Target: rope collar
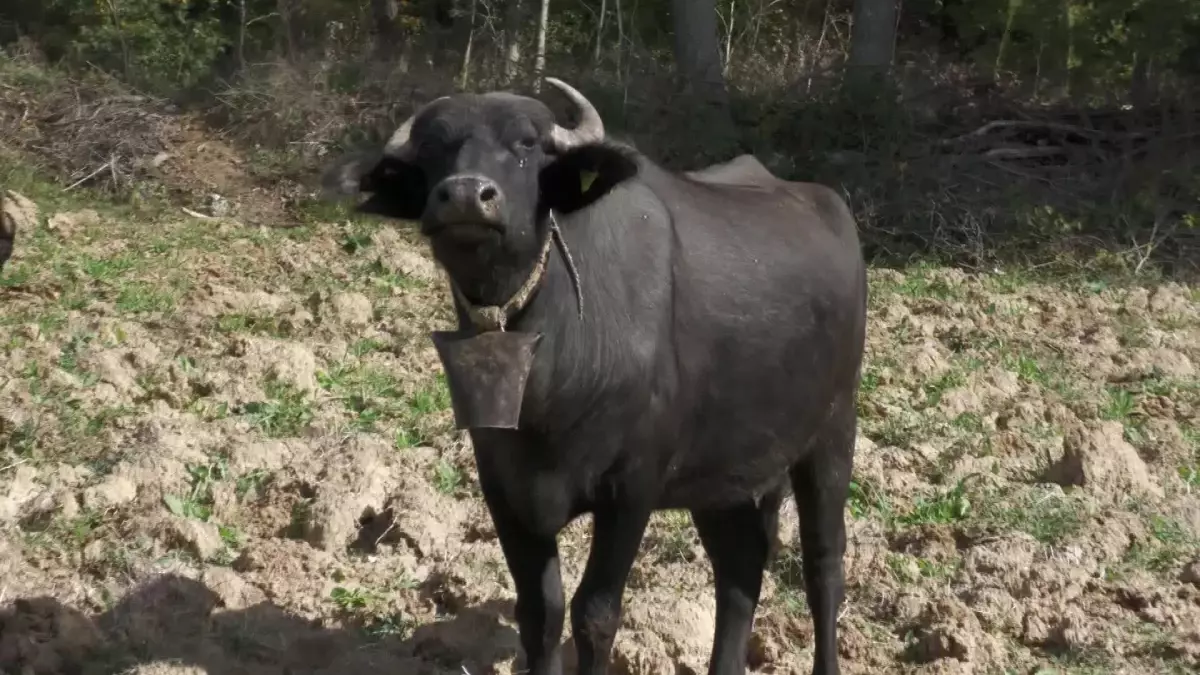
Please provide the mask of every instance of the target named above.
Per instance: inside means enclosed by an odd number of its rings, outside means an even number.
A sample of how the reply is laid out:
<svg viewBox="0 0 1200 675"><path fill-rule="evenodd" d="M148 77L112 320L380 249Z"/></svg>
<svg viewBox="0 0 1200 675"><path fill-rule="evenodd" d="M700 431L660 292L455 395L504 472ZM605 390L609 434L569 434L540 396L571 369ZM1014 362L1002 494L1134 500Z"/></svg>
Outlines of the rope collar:
<svg viewBox="0 0 1200 675"><path fill-rule="evenodd" d="M457 283L451 277L450 284L452 291L459 302L464 307L473 326L481 332L497 331L504 332L509 320L526 307L536 289L540 286L546 274L552 242L557 246L568 269L576 297L580 321L583 317L583 302L579 275L562 235L552 210L549 214L549 226L544 237L538 259L522 286L503 304L482 306L474 304L465 297Z"/></svg>

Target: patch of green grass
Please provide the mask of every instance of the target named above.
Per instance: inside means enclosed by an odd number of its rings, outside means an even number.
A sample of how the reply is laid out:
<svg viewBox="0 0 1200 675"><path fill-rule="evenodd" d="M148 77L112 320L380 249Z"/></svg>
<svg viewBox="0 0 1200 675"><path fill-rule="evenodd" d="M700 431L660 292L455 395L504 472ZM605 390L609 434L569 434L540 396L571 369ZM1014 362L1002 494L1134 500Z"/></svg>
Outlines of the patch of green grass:
<svg viewBox="0 0 1200 675"><path fill-rule="evenodd" d="M426 281L388 270L380 260L376 259L366 264L358 271L358 275L371 279L376 289L390 291L391 289L412 290L428 288L429 284Z"/></svg>
<svg viewBox="0 0 1200 675"><path fill-rule="evenodd" d="M1088 515L1079 501L1055 489L1036 487L1026 491L994 494L978 501L980 508L977 514L980 521L1002 530L1017 530L1028 534L1043 543L1049 544L1059 542L1080 530L1086 522Z"/></svg>
<svg viewBox="0 0 1200 675"><path fill-rule="evenodd" d="M1131 569L1141 569L1157 574L1163 574L1171 571L1200 553L1200 540L1194 537L1179 521L1156 514L1149 517L1150 538L1143 542L1135 542L1127 550L1120 564L1107 571L1110 578L1121 578Z"/></svg>
<svg viewBox="0 0 1200 675"><path fill-rule="evenodd" d="M83 415L82 426L79 431L84 437L96 437L105 429L110 427L116 421L133 416L136 411L132 407L124 406L106 406L97 408L92 414Z"/></svg>
<svg viewBox="0 0 1200 675"><path fill-rule="evenodd" d="M1185 424L1180 426L1182 436L1191 448L1191 458L1178 468L1178 472L1185 485L1190 490L1200 490L1200 428Z"/></svg>
<svg viewBox="0 0 1200 675"><path fill-rule="evenodd" d="M308 399L306 393L288 384L273 380L266 383L265 392L269 400L262 402L254 402L246 404L243 412L252 425L271 437L297 436L312 422L314 415L312 404Z"/></svg>
<svg viewBox="0 0 1200 675"><path fill-rule="evenodd" d="M0 449L22 459L28 459L35 456L40 435L38 421L33 419L27 419L22 421L10 430L6 429L0 432Z"/></svg>
<svg viewBox="0 0 1200 675"><path fill-rule="evenodd" d="M376 352L384 351L388 345L384 341L372 338L363 338L353 343L349 348L348 352L357 358Z"/></svg>
<svg viewBox="0 0 1200 675"><path fill-rule="evenodd" d="M775 559L771 562L770 571L776 581L775 604L779 605L784 613L792 616L805 617L809 613L803 573L803 564L801 550L797 547L782 547Z"/></svg>
<svg viewBox="0 0 1200 675"><path fill-rule="evenodd" d="M21 522L21 529L29 545L53 551L63 552L81 549L95 538L96 534L104 525L104 513L93 509L84 509L76 516L69 518L54 516L48 518L28 519Z"/></svg>
<svg viewBox="0 0 1200 675"><path fill-rule="evenodd" d="M847 502L847 507L852 517L858 519L878 515L886 521L890 519L892 512L891 502L885 492L868 479L856 478L849 483L849 494Z"/></svg>
<svg viewBox="0 0 1200 675"><path fill-rule="evenodd" d="M689 562L692 558L697 535L688 510L667 510L655 515L656 526L651 530L651 545L657 560L664 563L673 562Z"/></svg>
<svg viewBox="0 0 1200 675"><path fill-rule="evenodd" d="M943 582L951 580L961 566L961 560L957 559L946 562L941 562L901 553L889 552L886 557L886 561L891 572L901 582L912 583L922 580L939 581Z"/></svg>
<svg viewBox="0 0 1200 675"><path fill-rule="evenodd" d="M312 517L312 498L301 498L292 504L289 523L287 527L287 537L295 539L299 539L303 538L308 530Z"/></svg>
<svg viewBox="0 0 1200 675"><path fill-rule="evenodd" d="M954 285L931 273L935 266L922 263L903 270L904 278L889 289L893 292L906 296L916 298L932 298L945 301L960 298L963 292L962 287Z"/></svg>
<svg viewBox="0 0 1200 675"><path fill-rule="evenodd" d="M252 493L256 495L262 495L266 486L270 483L273 478L272 474L268 471L264 469L253 469L241 475L236 479L235 490L235 494L239 500L242 500Z"/></svg>
<svg viewBox="0 0 1200 675"><path fill-rule="evenodd" d="M90 387L98 381L98 375L83 370L79 362L80 353L95 337L89 333L75 333L60 350L60 356L58 362L58 367L78 378L83 387Z"/></svg>
<svg viewBox="0 0 1200 675"><path fill-rule="evenodd" d="M317 374L318 382L322 388L334 394L352 416L350 427L357 431L374 431L382 421L405 419L409 411L403 399L402 383L388 371L357 365L344 365L327 372L322 371Z"/></svg>
<svg viewBox="0 0 1200 675"><path fill-rule="evenodd" d="M417 414L430 414L449 409L451 405L449 389L446 383L444 374L439 373L432 383L426 387L416 392L410 401L410 408Z"/></svg>
<svg viewBox="0 0 1200 675"><path fill-rule="evenodd" d="M405 427L398 428L394 435L393 440L395 448L399 450L403 450L418 447L422 444L422 440L419 434L413 430Z"/></svg>
<svg viewBox="0 0 1200 675"><path fill-rule="evenodd" d="M79 262L80 268L85 275L96 281L110 283L121 279L129 272L139 267L139 259L131 254L122 254L107 258L97 258L85 255Z"/></svg>
<svg viewBox="0 0 1200 675"><path fill-rule="evenodd" d="M376 590L338 586L330 592L330 599L343 619L359 628L371 641L392 638L407 639L418 624L413 617L401 611L389 611L385 597Z"/></svg>
<svg viewBox="0 0 1200 675"><path fill-rule="evenodd" d="M217 457L204 464L189 464L185 466L189 476L189 490L185 495L165 494L162 499L168 510L176 516L208 522L212 514L213 498L212 488L215 483L229 476L228 460L223 457Z"/></svg>
<svg viewBox="0 0 1200 675"><path fill-rule="evenodd" d="M195 415L203 421L210 422L227 418L229 414L229 406L227 402L223 401L206 401L201 398L197 398L188 403L185 410Z"/></svg>
<svg viewBox="0 0 1200 675"><path fill-rule="evenodd" d="M984 424L982 419L978 414L971 412L963 412L951 420L951 425L956 428L964 432L978 434L984 432Z"/></svg>
<svg viewBox="0 0 1200 675"><path fill-rule="evenodd" d="M1045 375L1037 359L1027 354L1019 354L1005 366L1017 374L1021 379L1027 382L1042 384L1045 382Z"/></svg>
<svg viewBox="0 0 1200 675"><path fill-rule="evenodd" d="M937 405L946 391L966 385L966 375L961 371L954 369L945 373L933 381L926 383L923 387L925 398L923 408L930 408Z"/></svg>
<svg viewBox="0 0 1200 675"><path fill-rule="evenodd" d="M1099 411L1101 419L1126 422L1135 409L1137 402L1135 396L1126 389L1118 387L1107 387L1107 400L1101 407Z"/></svg>
<svg viewBox="0 0 1200 675"><path fill-rule="evenodd" d="M897 523L906 526L929 524L949 524L964 520L971 514L972 506L964 480L960 480L950 489L927 497L921 496L916 499L911 510L897 518Z"/></svg>
<svg viewBox="0 0 1200 675"><path fill-rule="evenodd" d="M123 287L117 297L115 304L119 311L129 313L169 312L175 309L176 303L176 296L172 291L166 290L162 287L141 282L134 282Z"/></svg>
<svg viewBox="0 0 1200 675"><path fill-rule="evenodd" d="M1129 348L1145 347L1149 345L1147 334L1149 326L1144 319L1126 314L1122 314L1117 324L1117 338L1122 347Z"/></svg>
<svg viewBox="0 0 1200 675"><path fill-rule="evenodd" d="M303 199L296 204L296 213L305 224L314 224L325 225L332 223L351 221L361 216L355 213L346 201L325 199Z"/></svg>
<svg viewBox="0 0 1200 675"><path fill-rule="evenodd" d="M345 611L352 611L366 608L373 599L369 591L362 589L348 589L341 586L337 586L332 589L330 593L330 598L338 609Z"/></svg>
<svg viewBox="0 0 1200 675"><path fill-rule="evenodd" d="M880 372L881 366L874 363L867 363L864 368L860 379L858 392L863 396L869 395L875 391L880 384L881 380Z"/></svg>
<svg viewBox="0 0 1200 675"><path fill-rule="evenodd" d="M1193 462L1180 467L1178 471L1180 477L1188 488L1192 490L1200 489L1200 463Z"/></svg>
<svg viewBox="0 0 1200 675"><path fill-rule="evenodd" d="M0 287L11 288L15 288L22 287L28 284L34 275L34 267L30 264L23 261L6 264L4 270L0 272Z"/></svg>
<svg viewBox="0 0 1200 675"><path fill-rule="evenodd" d="M921 417L910 415L893 415L886 416L882 421L870 417L863 419L863 433L875 443L886 446L899 447L906 447L916 440L925 420Z"/></svg>
<svg viewBox="0 0 1200 675"><path fill-rule="evenodd" d="M405 408L399 420L400 424L394 435L395 446L400 450L430 443L428 423L424 422L424 418L448 410L451 406L449 391L444 379L444 375L440 374L432 382L417 391L405 401Z"/></svg>
<svg viewBox="0 0 1200 675"><path fill-rule="evenodd" d="M282 322L277 317L269 316L264 317L241 313L221 314L217 320L217 330L224 333L242 333L261 334L279 338L285 338L290 337L292 332L289 327Z"/></svg>
<svg viewBox="0 0 1200 675"><path fill-rule="evenodd" d="M1006 369L1017 374L1022 381L1038 385L1047 390L1055 392L1066 401L1078 401L1082 396L1072 379L1066 363L1061 357L1039 357L1025 350L1014 350L1001 345L1001 365Z"/></svg>
<svg viewBox="0 0 1200 675"><path fill-rule="evenodd" d="M442 494L451 495L458 491L462 486L464 482L464 478L460 469L452 463L443 458L438 460L433 469L432 481L436 490Z"/></svg>
<svg viewBox="0 0 1200 675"><path fill-rule="evenodd" d="M1020 267L1007 267L994 274L989 274L983 277L983 284L985 288L1001 293L1012 294L1028 287L1035 283L1035 279L1030 276L1028 270Z"/></svg>
<svg viewBox="0 0 1200 675"><path fill-rule="evenodd" d="M418 624L415 618L401 612L384 615L376 615L366 622L363 629L367 636L373 640L381 640L390 638L407 639L411 636Z"/></svg>

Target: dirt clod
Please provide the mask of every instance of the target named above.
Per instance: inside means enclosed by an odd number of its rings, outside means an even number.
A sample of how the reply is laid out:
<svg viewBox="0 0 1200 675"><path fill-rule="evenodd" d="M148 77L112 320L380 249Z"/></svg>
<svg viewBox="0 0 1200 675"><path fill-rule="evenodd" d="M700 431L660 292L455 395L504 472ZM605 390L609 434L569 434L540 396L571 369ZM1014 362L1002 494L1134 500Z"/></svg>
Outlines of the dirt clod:
<svg viewBox="0 0 1200 675"><path fill-rule="evenodd" d="M1124 438L1124 428L1118 421L1103 421L1092 427L1079 427L1068 433L1061 457L1054 461L1047 471L1046 479L1064 486L1083 486L1100 497L1118 498L1131 492L1144 495L1162 496L1162 488L1156 484L1136 450Z"/></svg>
<svg viewBox="0 0 1200 675"><path fill-rule="evenodd" d="M265 600L266 596L261 590L242 579L236 572L224 567L210 567L203 572L202 580L220 599L225 608L232 609L243 609Z"/></svg>
<svg viewBox="0 0 1200 675"><path fill-rule="evenodd" d="M224 546L218 529L214 524L191 519L170 519L167 525L167 540L175 545L184 548L202 560L209 560L215 557Z"/></svg>
<svg viewBox="0 0 1200 675"><path fill-rule="evenodd" d="M34 467L27 465L22 465L17 467L11 479L7 481L7 489L4 494L0 495L0 524L15 520L20 514L24 506L35 498L41 492L42 487L37 480L39 472Z"/></svg>
<svg viewBox="0 0 1200 675"><path fill-rule="evenodd" d="M126 504L136 499L138 490L138 486L126 475L116 474L107 477L100 483L84 490L83 497L84 504L87 508L98 509Z"/></svg>
<svg viewBox="0 0 1200 675"><path fill-rule="evenodd" d="M68 238L73 236L82 229L94 225L100 221L101 217L97 211L89 208L77 211L55 213L47 219L46 228L62 237Z"/></svg>
<svg viewBox="0 0 1200 675"><path fill-rule="evenodd" d="M373 317L373 309L370 299L359 293L337 293L330 298L328 308L328 316L338 325L348 328L361 328L370 324Z"/></svg>
<svg viewBox="0 0 1200 675"><path fill-rule="evenodd" d="M1200 558L1197 558L1186 565L1180 573L1178 578L1182 582L1192 584L1200 588Z"/></svg>
<svg viewBox="0 0 1200 675"><path fill-rule="evenodd" d="M29 237L39 221L39 209L36 203L16 191L8 190L0 194L0 239L11 239L16 236Z"/></svg>

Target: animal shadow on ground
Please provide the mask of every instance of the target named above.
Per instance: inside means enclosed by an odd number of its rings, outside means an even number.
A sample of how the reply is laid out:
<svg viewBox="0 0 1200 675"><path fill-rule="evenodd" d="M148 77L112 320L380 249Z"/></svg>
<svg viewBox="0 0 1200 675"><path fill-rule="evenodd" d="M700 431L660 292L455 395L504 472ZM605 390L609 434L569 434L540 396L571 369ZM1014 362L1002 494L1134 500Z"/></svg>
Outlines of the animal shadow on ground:
<svg viewBox="0 0 1200 675"><path fill-rule="evenodd" d="M454 675L495 673L497 665L517 654L519 644L516 631L500 619L512 615L512 602L490 602L460 611L451 618L418 626L404 639L395 635L374 637L353 628L327 628L266 601L239 609L225 609L219 596L202 582L168 573L137 587L107 611L91 617L48 596L17 599L0 608L0 673L7 675L107 675L134 669L142 675L205 672L209 675L324 674Z"/></svg>

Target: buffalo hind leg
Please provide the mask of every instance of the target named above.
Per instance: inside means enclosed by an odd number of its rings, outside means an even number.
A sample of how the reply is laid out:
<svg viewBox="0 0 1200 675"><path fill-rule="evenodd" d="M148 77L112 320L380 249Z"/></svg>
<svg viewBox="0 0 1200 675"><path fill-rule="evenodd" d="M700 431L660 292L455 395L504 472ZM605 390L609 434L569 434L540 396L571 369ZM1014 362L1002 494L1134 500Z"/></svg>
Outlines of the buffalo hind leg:
<svg viewBox="0 0 1200 675"><path fill-rule="evenodd" d="M716 621L713 647L708 670L708 675L744 675L747 664L747 648L754 616L759 600L764 569L773 546L784 488L779 487L765 495L758 504L746 502L725 508L692 511L693 520L714 571L716 598Z"/></svg>
<svg viewBox="0 0 1200 675"><path fill-rule="evenodd" d="M851 412L847 420L832 428L804 460L793 467L790 473L800 519L800 538L806 594L814 626L815 647L813 675L840 675L837 652L837 619L844 592L843 558L846 544L846 534L843 514L852 470L856 420Z"/></svg>
<svg viewBox="0 0 1200 675"><path fill-rule="evenodd" d="M614 639L620 623L623 593L630 570L638 552L651 511L649 507L632 507L623 504L598 506L593 511L593 537L588 561L571 605L572 627L578 658L577 675L606 675Z"/></svg>

